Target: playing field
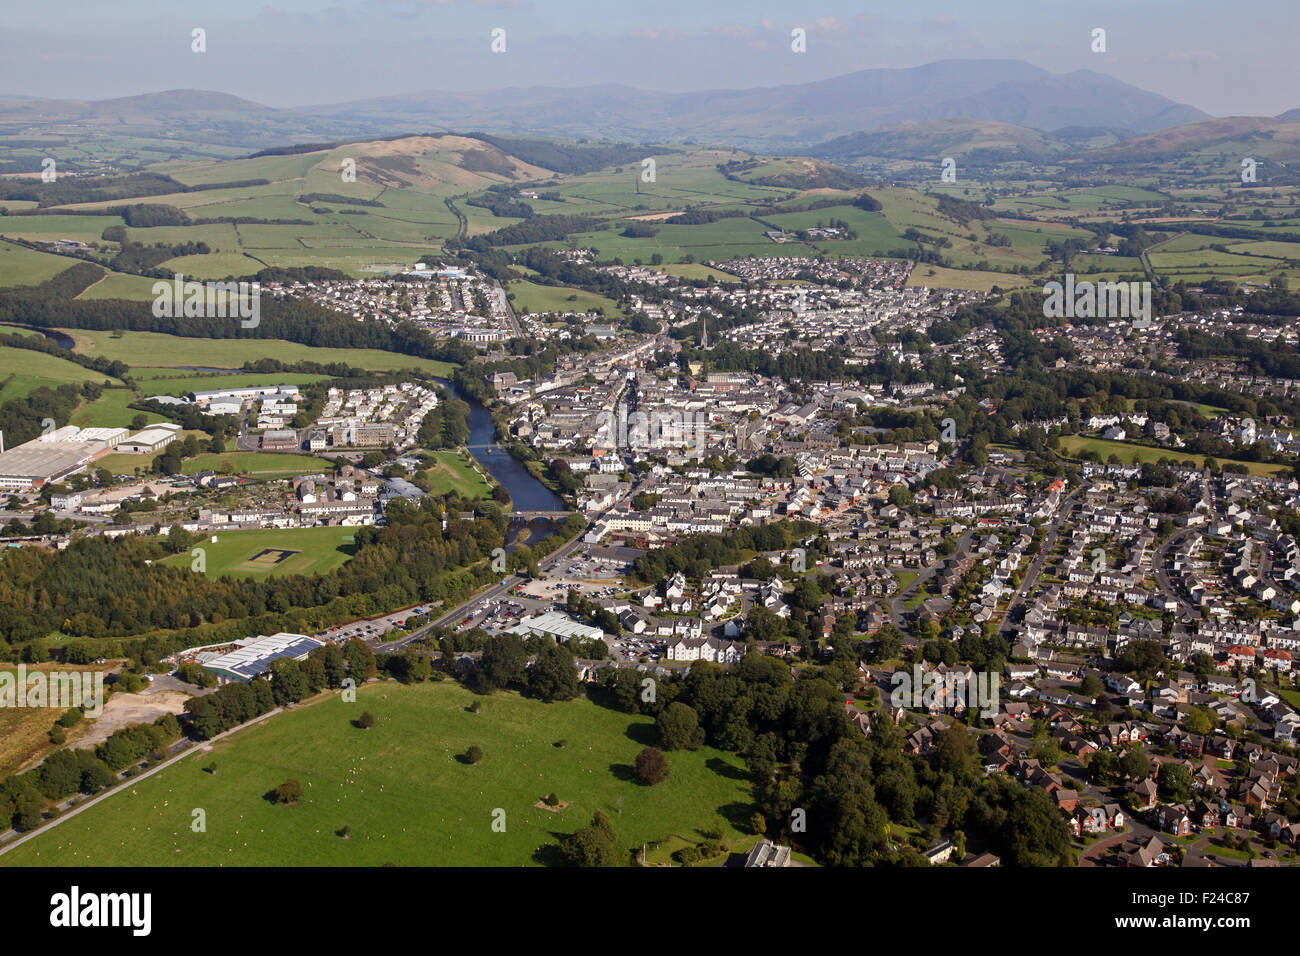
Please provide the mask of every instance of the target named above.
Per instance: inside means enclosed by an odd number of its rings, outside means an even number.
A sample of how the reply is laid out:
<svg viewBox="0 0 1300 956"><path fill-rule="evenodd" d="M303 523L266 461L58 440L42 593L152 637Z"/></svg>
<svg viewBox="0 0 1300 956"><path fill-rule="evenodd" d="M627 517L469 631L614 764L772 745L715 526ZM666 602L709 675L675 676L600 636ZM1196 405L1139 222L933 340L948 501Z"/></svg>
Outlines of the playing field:
<svg viewBox="0 0 1300 956"><path fill-rule="evenodd" d="M677 834L699 842L699 830L722 818L725 840L733 840L754 809L741 761L735 755L708 749L669 752L670 777L658 786L644 787L631 778L636 754L655 738L651 719L603 709L585 700L545 704L507 692L479 698L452 682L408 685L385 682L362 687L354 704L334 696L275 717L135 784L0 858L0 866L170 866L402 865L523 866L546 862L558 836L588 824L596 808L610 815L621 846L630 849ZM263 795L291 776L301 782L306 793L297 806L272 806ZM558 813L534 806L551 791L570 805ZM482 748L484 760L472 766L457 759L471 744ZM361 731L350 723L366 709L378 718L375 727ZM206 832L191 831L194 808L206 811ZM483 707L477 716L466 709L476 699ZM494 816L504 820L504 833L493 829ZM215 761L215 775L201 769ZM336 835L346 825L350 839Z"/></svg>
<svg viewBox="0 0 1300 956"><path fill-rule="evenodd" d="M434 494L443 495L455 492L466 498L488 497L491 493L492 487L473 466L464 453L457 451L438 451L431 454L438 461L435 466L425 471L424 475L429 481Z"/></svg>
<svg viewBox="0 0 1300 956"><path fill-rule="evenodd" d="M344 564L354 553L353 535L357 529L349 527L323 527L317 528L255 530L217 532L215 544L210 535L195 542L195 547L202 549L206 574L211 578L225 575L255 577L323 573ZM191 567L197 558L192 550L166 559L167 563Z"/></svg>

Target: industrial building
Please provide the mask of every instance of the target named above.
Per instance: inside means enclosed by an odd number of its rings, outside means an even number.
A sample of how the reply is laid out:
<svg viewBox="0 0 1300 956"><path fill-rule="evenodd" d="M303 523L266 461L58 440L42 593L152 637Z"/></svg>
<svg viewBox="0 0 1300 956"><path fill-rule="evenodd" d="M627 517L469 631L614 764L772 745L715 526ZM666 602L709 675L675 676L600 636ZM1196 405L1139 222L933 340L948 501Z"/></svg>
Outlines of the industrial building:
<svg viewBox="0 0 1300 956"><path fill-rule="evenodd" d="M584 639L603 639L604 635L600 628L583 624L559 612L550 611L538 616L522 618L517 625L509 629L508 633L517 634L524 637L533 636L545 636L550 637L560 643L564 643L574 636Z"/></svg>
<svg viewBox="0 0 1300 956"><path fill-rule="evenodd" d="M250 639L235 650L222 655L200 655L199 660L202 667L216 676L219 683L229 683L235 681L250 681L268 672L273 661L287 658L295 660L305 659L312 650L325 645L325 641L306 635L284 632Z"/></svg>
<svg viewBox="0 0 1300 956"><path fill-rule="evenodd" d="M180 425L172 423L160 423L151 426L121 441L117 446L118 451L126 453L151 454L158 452L179 438L183 430Z"/></svg>
<svg viewBox="0 0 1300 956"><path fill-rule="evenodd" d="M103 428L81 429L69 425L10 449L3 451L3 439L0 435L0 490L22 492L39 489L50 483L59 481L82 470L91 462L125 439L126 429Z"/></svg>

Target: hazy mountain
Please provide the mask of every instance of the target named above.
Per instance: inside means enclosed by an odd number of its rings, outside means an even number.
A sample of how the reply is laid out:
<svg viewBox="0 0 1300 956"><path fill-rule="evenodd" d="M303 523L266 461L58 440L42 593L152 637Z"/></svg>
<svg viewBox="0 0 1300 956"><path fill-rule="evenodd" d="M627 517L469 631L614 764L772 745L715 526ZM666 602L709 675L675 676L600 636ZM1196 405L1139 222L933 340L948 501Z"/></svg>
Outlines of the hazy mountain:
<svg viewBox="0 0 1300 956"><path fill-rule="evenodd" d="M661 94L618 85L566 89L545 87L462 93L433 91L340 104L303 107L300 112L354 123L364 118L435 128L547 133L568 136L608 136L625 139L696 140L765 149L799 149L850 132L875 130L902 122L961 118L1008 123L1044 130L1067 126L1097 126L1140 133L1205 117L1201 111L1088 70L1056 75L1018 60L946 60L915 68L866 70L815 82L766 88Z"/></svg>
<svg viewBox="0 0 1300 956"><path fill-rule="evenodd" d="M770 151L796 152L846 134L877 130L903 123L959 119L1008 124L1047 131L1065 127L1091 127L1141 134L1205 117L1193 108L1090 71L1055 74L1015 60L946 60L915 68L864 70L816 82L761 88L666 94L617 84L572 88L538 87L469 92L430 91L282 111L221 93L181 90L99 101L0 98L0 131L12 134L44 127L113 126L120 133L163 127L175 135L253 147L305 138L330 139L416 132L476 130L501 133L608 138L637 142L689 140Z"/></svg>
<svg viewBox="0 0 1300 956"><path fill-rule="evenodd" d="M1300 111L1293 110L1276 118L1239 116L1206 119L1154 132L1090 154L1088 158L1101 162L1143 162L1173 158L1210 157L1224 157L1234 163L1245 157L1292 162L1300 160Z"/></svg>

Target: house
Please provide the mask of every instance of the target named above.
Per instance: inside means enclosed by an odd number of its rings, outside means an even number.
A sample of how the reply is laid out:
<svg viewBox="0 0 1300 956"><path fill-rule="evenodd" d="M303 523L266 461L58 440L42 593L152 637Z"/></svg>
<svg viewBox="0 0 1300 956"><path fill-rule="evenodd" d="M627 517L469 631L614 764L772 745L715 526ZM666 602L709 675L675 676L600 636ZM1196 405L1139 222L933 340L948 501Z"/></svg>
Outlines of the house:
<svg viewBox="0 0 1300 956"><path fill-rule="evenodd" d="M1155 782L1151 778L1147 778L1132 786L1132 790L1136 799L1136 803L1139 807L1150 809L1156 805L1158 792Z"/></svg>
<svg viewBox="0 0 1300 956"><path fill-rule="evenodd" d="M1144 839L1123 845L1119 853L1120 866L1131 867L1150 867L1171 865L1173 861L1168 845L1158 837L1154 836Z"/></svg>
<svg viewBox="0 0 1300 956"><path fill-rule="evenodd" d="M1182 805L1161 806L1156 812L1156 822L1160 829L1175 836L1188 836L1191 831L1191 817L1186 807Z"/></svg>

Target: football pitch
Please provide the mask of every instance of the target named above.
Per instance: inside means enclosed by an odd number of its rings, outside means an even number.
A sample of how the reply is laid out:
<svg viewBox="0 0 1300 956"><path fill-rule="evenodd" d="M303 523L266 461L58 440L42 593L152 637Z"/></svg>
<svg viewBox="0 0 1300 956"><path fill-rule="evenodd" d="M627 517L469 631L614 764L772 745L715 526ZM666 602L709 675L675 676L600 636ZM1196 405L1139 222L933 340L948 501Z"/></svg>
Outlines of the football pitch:
<svg viewBox="0 0 1300 956"><path fill-rule="evenodd" d="M166 559L166 563L192 567L214 578L226 575L253 577L323 573L342 566L355 552L354 527L322 527L318 528L254 530L216 532L197 540L190 550ZM195 554L195 549L201 549L202 555Z"/></svg>

